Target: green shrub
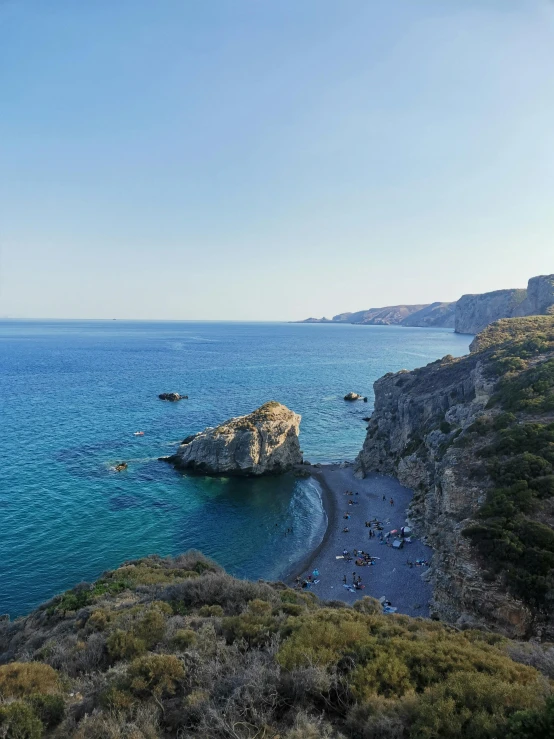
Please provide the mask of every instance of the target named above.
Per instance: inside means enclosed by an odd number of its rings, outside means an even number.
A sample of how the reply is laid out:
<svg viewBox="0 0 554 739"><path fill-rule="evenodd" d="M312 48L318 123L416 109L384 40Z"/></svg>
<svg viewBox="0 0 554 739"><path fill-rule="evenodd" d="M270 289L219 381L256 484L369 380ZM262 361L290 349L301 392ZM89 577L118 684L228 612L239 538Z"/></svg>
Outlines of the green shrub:
<svg viewBox="0 0 554 739"><path fill-rule="evenodd" d="M510 714L519 710L540 705L542 699L532 687L494 679L489 675L472 672L460 672L449 676L442 682L427 690L416 703L414 709L414 720L410 734L415 739L468 739L497 739L507 724L507 719Z"/></svg>
<svg viewBox="0 0 554 739"><path fill-rule="evenodd" d="M131 693L137 697L143 699L154 696L159 699L164 696L170 696L175 693L179 682L185 678L185 672L181 661L173 655L161 655L151 654L134 659L127 671L127 678L126 683Z"/></svg>
<svg viewBox="0 0 554 739"><path fill-rule="evenodd" d="M131 632L118 629L108 636L107 644L108 652L112 660L128 660L143 654L147 649L145 641L137 637Z"/></svg>
<svg viewBox="0 0 554 739"><path fill-rule="evenodd" d="M199 615L205 617L221 617L225 614L223 608L219 605L204 605L199 610Z"/></svg>
<svg viewBox="0 0 554 739"><path fill-rule="evenodd" d="M65 704L62 695L55 695L33 694L28 699L28 703L46 728L50 729L60 724L64 717L65 713Z"/></svg>
<svg viewBox="0 0 554 739"><path fill-rule="evenodd" d="M518 712L511 716L508 721L508 729L505 735L506 739L541 739L544 737L554 737L554 698L549 698L543 708Z"/></svg>
<svg viewBox="0 0 554 739"><path fill-rule="evenodd" d="M175 632L172 641L175 647L180 650L185 650L191 646L195 643L197 639L196 634L192 629L180 629Z"/></svg>
<svg viewBox="0 0 554 739"><path fill-rule="evenodd" d="M21 701L17 701L0 707L0 735L5 739L40 739L43 735L43 724L33 711L31 707Z"/></svg>

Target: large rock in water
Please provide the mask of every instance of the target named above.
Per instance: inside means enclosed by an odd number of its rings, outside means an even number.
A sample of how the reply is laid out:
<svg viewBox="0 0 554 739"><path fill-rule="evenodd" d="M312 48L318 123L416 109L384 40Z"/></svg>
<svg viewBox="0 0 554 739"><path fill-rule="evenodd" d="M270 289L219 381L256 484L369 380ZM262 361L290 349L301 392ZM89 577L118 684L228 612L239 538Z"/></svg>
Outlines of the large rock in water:
<svg viewBox="0 0 554 739"><path fill-rule="evenodd" d="M176 453L168 459L179 469L187 469L210 475L232 475L253 476L282 473L303 462L298 437L301 417L276 401L270 401L248 415L234 418L215 428L209 428L182 443Z"/></svg>

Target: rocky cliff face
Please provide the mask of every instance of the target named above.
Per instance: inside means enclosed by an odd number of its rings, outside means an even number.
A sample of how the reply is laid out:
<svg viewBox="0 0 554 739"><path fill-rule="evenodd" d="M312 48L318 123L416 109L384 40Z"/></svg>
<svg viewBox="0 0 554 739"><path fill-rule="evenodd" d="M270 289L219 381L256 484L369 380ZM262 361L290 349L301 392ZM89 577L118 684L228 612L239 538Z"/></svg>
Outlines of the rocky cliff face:
<svg viewBox="0 0 554 739"><path fill-rule="evenodd" d="M515 315L519 316L542 315L554 313L554 275L532 277L528 283L526 299L520 304L516 310Z"/></svg>
<svg viewBox="0 0 554 739"><path fill-rule="evenodd" d="M483 507L494 484L481 452L495 439L494 422L504 410L495 401L499 385L506 377L497 369L499 347L518 340L528 343L533 333L525 331L523 340L512 324L519 325L518 320L500 322L487 331L471 355L457 360L449 357L412 372L403 371L386 375L375 383L375 409L368 426L367 436L356 462L358 475L373 471L397 477L402 484L415 490L410 517L419 534L425 534L436 551L430 575L434 588L433 611L442 619L460 626L471 625L490 627L515 637L536 634L554 636L554 613L546 614L510 592L500 568L492 573L467 534L471 526L481 520ZM513 374L518 379L542 362L547 367L554 349L554 322L548 319L521 319L528 322L546 320L550 339L545 343L543 335L538 337L539 355L528 362L510 356L507 360L523 374ZM530 424L534 417L528 413L509 415L509 424L519 433L521 423ZM544 505L540 502L532 515L546 523ZM506 528L516 530L524 518L520 516ZM498 541L511 534L500 531ZM541 424L533 424L535 429L551 428ZM552 351L542 353L547 345Z"/></svg>
<svg viewBox="0 0 554 739"><path fill-rule="evenodd" d="M234 418L215 428L209 428L200 433L186 439L180 446L176 454L167 459L178 468L213 475L233 475L252 476L283 473L303 461L298 438L301 417L279 403L272 401L265 404L249 415Z"/></svg>
<svg viewBox="0 0 554 739"><path fill-rule="evenodd" d="M504 318L514 317L521 304L525 301L527 293L525 289L507 289L481 294L471 294L463 295L457 303L455 315L455 332L466 334L477 334L494 321Z"/></svg>
<svg viewBox="0 0 554 739"><path fill-rule="evenodd" d="M545 315L554 311L554 274L530 278L527 289L516 289L502 290L480 294L462 296L456 305L455 314L455 329L456 333L476 334L492 323L503 318L522 317L536 315Z"/></svg>

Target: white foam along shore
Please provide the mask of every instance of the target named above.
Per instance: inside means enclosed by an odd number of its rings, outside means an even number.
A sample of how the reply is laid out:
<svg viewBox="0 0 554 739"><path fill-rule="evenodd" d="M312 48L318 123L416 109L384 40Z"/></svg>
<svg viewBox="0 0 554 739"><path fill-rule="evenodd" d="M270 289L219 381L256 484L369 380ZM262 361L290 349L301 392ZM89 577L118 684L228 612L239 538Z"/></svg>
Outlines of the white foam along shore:
<svg viewBox="0 0 554 739"><path fill-rule="evenodd" d="M396 479L373 474L361 480L354 476L352 466L324 465L320 467L310 467L310 473L321 485L323 503L328 519L327 530L319 546L300 563L287 580L293 583L297 575L303 580L316 569L319 582L308 587L323 600L339 600L352 603L366 595L378 598L385 597L398 612L414 616L429 616L429 602L432 596L431 586L423 577L428 570L426 565L417 566L418 561L431 561L432 549L416 538L398 549L381 542L378 536L370 537L365 522L376 518L383 526L383 533L401 529L406 523L407 509L413 495L412 491L403 487ZM365 552L376 558L374 566L357 566L354 559L348 561L341 557L345 549L352 553L354 549ZM343 577L350 586L354 576L362 578L363 589L353 591L344 587ZM348 533L342 531L347 526Z"/></svg>

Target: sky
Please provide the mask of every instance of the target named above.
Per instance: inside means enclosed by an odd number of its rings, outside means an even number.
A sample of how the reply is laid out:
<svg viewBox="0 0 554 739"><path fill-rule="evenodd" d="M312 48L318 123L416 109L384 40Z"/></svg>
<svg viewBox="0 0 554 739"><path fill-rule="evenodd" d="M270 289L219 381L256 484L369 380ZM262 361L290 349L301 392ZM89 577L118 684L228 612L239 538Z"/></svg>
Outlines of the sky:
<svg viewBox="0 0 554 739"><path fill-rule="evenodd" d="M0 0L0 317L115 318L205 320L292 320L388 305L458 299L461 294L524 286L531 275L554 273L554 2L548 0L287 0Z"/></svg>

